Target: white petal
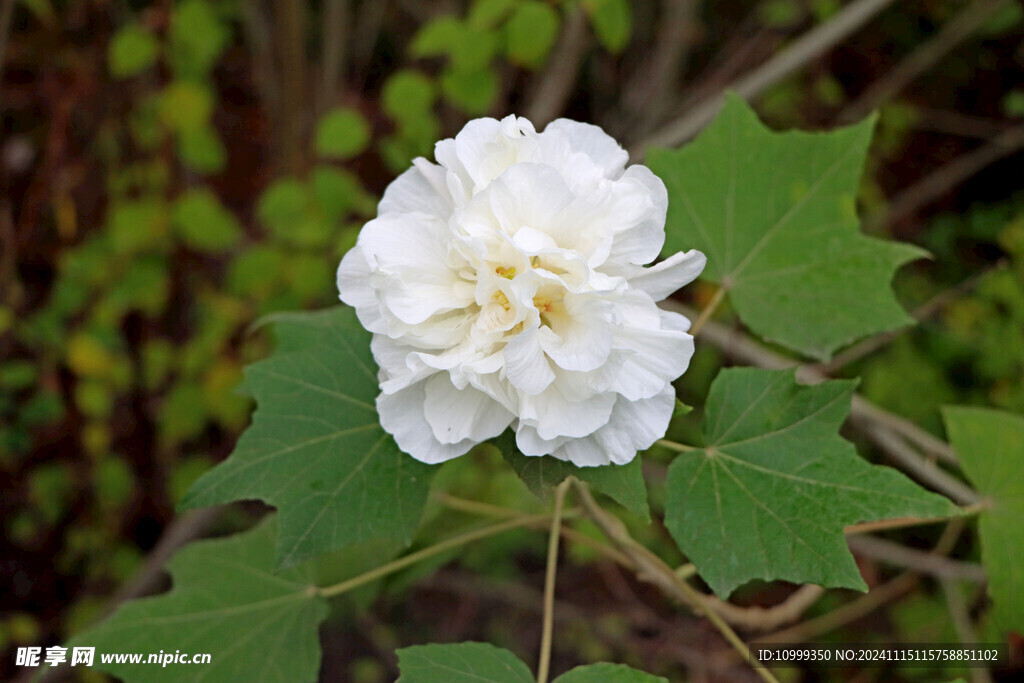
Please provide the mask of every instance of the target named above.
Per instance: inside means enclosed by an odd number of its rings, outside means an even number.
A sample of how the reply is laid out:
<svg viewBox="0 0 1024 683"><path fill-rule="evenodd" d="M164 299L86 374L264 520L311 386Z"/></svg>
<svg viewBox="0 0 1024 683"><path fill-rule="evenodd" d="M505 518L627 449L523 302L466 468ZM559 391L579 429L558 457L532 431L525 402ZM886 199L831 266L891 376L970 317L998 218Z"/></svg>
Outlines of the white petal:
<svg viewBox="0 0 1024 683"><path fill-rule="evenodd" d="M645 268L637 275L629 279L630 285L648 293L654 301L661 301L680 288L696 279L703 270L706 264L706 256L698 250L691 250L686 252L678 252L667 259L649 268Z"/></svg>
<svg viewBox="0 0 1024 683"><path fill-rule="evenodd" d="M567 294L564 298L564 309L557 307L547 314L551 331L555 334L541 336L541 345L548 357L560 367L566 370L585 372L594 370L606 362L612 347L612 303L597 296Z"/></svg>
<svg viewBox="0 0 1024 683"><path fill-rule="evenodd" d="M424 415L425 394L424 387L425 382L421 382L394 394L379 394L376 403L382 427L394 437L397 444L402 450L418 460L430 464L437 464L462 455L469 451L476 443L470 438L454 444L443 444L435 438L433 432Z"/></svg>
<svg viewBox="0 0 1024 683"><path fill-rule="evenodd" d="M388 309L398 318L408 324L419 324L436 313L463 307L472 303L471 290L465 291L460 275L447 265L448 239L447 226L422 214L407 214L400 217L381 217L370 222L363 228L358 243L374 273L374 282Z"/></svg>
<svg viewBox="0 0 1024 683"><path fill-rule="evenodd" d="M504 352L505 366L508 379L515 388L527 394L535 395L545 391L555 379L555 375L541 347L537 329L523 331L506 344Z"/></svg>
<svg viewBox="0 0 1024 683"><path fill-rule="evenodd" d="M617 396L612 393L597 394L589 399L581 401L569 401L562 394L556 384L536 396L520 395L519 422L535 427L539 436L543 439L550 440L562 436L577 438L588 435L607 423Z"/></svg>
<svg viewBox="0 0 1024 683"><path fill-rule="evenodd" d="M350 249L344 256L339 266L336 277L340 300L355 308L358 318L364 327L373 332L385 332L387 327L381 316L380 305L370 283L371 269L361 248L357 245Z"/></svg>
<svg viewBox="0 0 1024 683"><path fill-rule="evenodd" d="M593 434L584 438L570 440L552 453L553 456L561 460L568 461L579 467L592 467L608 465L613 462Z"/></svg>
<svg viewBox="0 0 1024 683"><path fill-rule="evenodd" d="M669 330L646 330L627 329L617 332L615 340L615 348L630 352L625 356L621 371L612 385L613 389L631 401L646 399L662 391L666 385L684 373L694 352L693 337L686 333Z"/></svg>
<svg viewBox="0 0 1024 683"><path fill-rule="evenodd" d="M445 169L422 158L415 158L413 162L413 167L403 173L387 187L378 206L378 216L393 212L400 213L422 212L446 220L451 214L454 207L451 195L446 184L446 173Z"/></svg>
<svg viewBox="0 0 1024 683"><path fill-rule="evenodd" d="M569 437L562 436L547 440L540 437L534 427L519 422L516 432L516 442L519 449L524 455L533 456L541 456L553 453L565 443L570 440Z"/></svg>
<svg viewBox="0 0 1024 683"><path fill-rule="evenodd" d="M611 264L648 264L659 255L665 240L664 230L668 199L664 183L645 166L634 165L627 169L621 180L616 183L616 191L622 193L616 203L617 213L622 216L627 227L616 234L608 259Z"/></svg>
<svg viewBox="0 0 1024 683"><path fill-rule="evenodd" d="M659 395L638 401L628 401L621 398L617 402L611 418L607 424L595 433L594 437L614 464L624 464L632 460L637 451L647 449L665 435L675 406L675 391L669 384Z"/></svg>
<svg viewBox="0 0 1024 683"><path fill-rule="evenodd" d="M471 387L460 390L455 388L446 373L440 373L425 381L425 417L433 432L434 437L443 444L456 444L466 439L478 443L501 434L514 419L514 415L485 394Z"/></svg>
<svg viewBox="0 0 1024 683"><path fill-rule="evenodd" d="M621 175L628 160L628 154L616 141L597 126L565 119L558 119L547 125L541 136L556 134L567 140L570 148L573 152L582 153L603 169L605 177L612 178Z"/></svg>

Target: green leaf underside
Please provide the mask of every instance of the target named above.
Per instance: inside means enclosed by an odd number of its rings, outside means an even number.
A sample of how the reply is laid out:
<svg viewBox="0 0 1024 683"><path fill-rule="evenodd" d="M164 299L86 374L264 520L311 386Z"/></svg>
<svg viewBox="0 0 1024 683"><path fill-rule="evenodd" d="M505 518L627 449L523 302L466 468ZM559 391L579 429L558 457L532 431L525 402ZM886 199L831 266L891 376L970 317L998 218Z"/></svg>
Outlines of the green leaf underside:
<svg viewBox="0 0 1024 683"><path fill-rule="evenodd" d="M249 531L226 539L196 542L183 549L168 563L174 586L168 593L127 603L107 620L76 637L68 646L96 647L94 666L128 681L238 681L253 680L288 683L317 680L320 657L318 626L328 613L326 602L309 590L313 583L308 566L275 572L274 550L275 524L272 518ZM210 664L101 664L100 653L146 653L162 652L212 655Z"/></svg>
<svg viewBox="0 0 1024 683"><path fill-rule="evenodd" d="M628 510L649 521L650 515L646 488L639 455L626 465L611 465L596 467L579 467L569 462L559 460L551 456L527 456L522 454L516 446L514 433L509 430L493 442L519 477L533 493L542 499L548 498L554 488L570 475L589 484L596 490L608 496Z"/></svg>
<svg viewBox="0 0 1024 683"><path fill-rule="evenodd" d="M890 285L896 267L926 254L912 245L882 241L859 233L856 211L856 194L875 119L825 133L789 132L776 134L763 125L742 98L731 94L718 117L694 142L678 150L651 149L647 164L666 184L669 196L666 253L695 248L706 253L709 261L702 277L727 286L733 305L745 324L764 338L824 361L838 348L858 338L912 322L894 298Z"/></svg>
<svg viewBox="0 0 1024 683"><path fill-rule="evenodd" d="M591 665L577 667L555 679L554 683L668 683L667 679L646 673L621 664L600 663Z"/></svg>
<svg viewBox="0 0 1024 683"><path fill-rule="evenodd" d="M1024 539L1020 532L1024 511L1024 418L1004 412L984 408L949 407L942 410L948 435L964 472L975 488L990 504L979 516L982 558L986 570L996 625L1001 629L1024 633L1024 568L1020 565L1024 554Z"/></svg>
<svg viewBox="0 0 1024 683"><path fill-rule="evenodd" d="M534 678L528 667L511 652L485 643L468 642L453 644L434 644L409 647L397 650L400 672L399 683L436 683L440 681L447 683L533 683Z"/></svg>
<svg viewBox="0 0 1024 683"><path fill-rule="evenodd" d="M407 544L413 536L428 494L434 469L401 452L380 426L374 402L378 391L376 368L369 349L369 334L359 324L350 308L338 308L316 313L281 315L273 318L280 346L276 354L245 369L245 390L258 401L252 424L243 434L230 458L197 480L181 505L186 509L256 497L278 508L279 516L278 562L287 567L311 556L360 542L389 538Z"/></svg>
<svg viewBox="0 0 1024 683"><path fill-rule="evenodd" d="M865 590L866 586L846 545L843 529L852 523L899 517L939 517L957 514L958 509L948 499L924 490L894 469L870 464L858 456L853 446L837 434L848 413L855 381L831 381L812 386L797 386L793 370L724 369L713 383L706 404L703 448L679 455L670 467L667 484L666 526L707 583L720 597L726 597L737 587L752 579L779 580Z"/></svg>

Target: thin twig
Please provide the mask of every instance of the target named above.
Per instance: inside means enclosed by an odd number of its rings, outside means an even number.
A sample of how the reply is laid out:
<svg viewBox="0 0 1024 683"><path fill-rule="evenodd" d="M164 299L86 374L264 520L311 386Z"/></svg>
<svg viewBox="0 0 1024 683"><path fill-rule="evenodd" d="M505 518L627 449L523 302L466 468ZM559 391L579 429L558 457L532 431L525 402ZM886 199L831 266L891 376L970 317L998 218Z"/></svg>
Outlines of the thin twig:
<svg viewBox="0 0 1024 683"><path fill-rule="evenodd" d="M985 581L986 574L983 567L978 564L954 560L930 553L910 548L900 544L871 536L851 536L847 539L851 550L859 554L868 556L887 564L912 569L918 572L945 578L967 580L974 582Z"/></svg>
<svg viewBox="0 0 1024 683"><path fill-rule="evenodd" d="M322 111L334 105L339 98L339 86L346 69L347 46L350 16L349 0L325 0L323 8L323 30L321 50L322 54L322 72L321 91L317 101Z"/></svg>
<svg viewBox="0 0 1024 683"><path fill-rule="evenodd" d="M724 89L734 91L746 99L751 99L804 66L812 62L856 31L877 14L891 4L894 0L856 0L847 5L830 20L810 30L777 55ZM690 139L714 118L724 102L724 91L709 98L692 108L687 114L666 126L632 147L631 159L639 161L648 147L674 147Z"/></svg>
<svg viewBox="0 0 1024 683"><path fill-rule="evenodd" d="M854 524L846 527L843 532L847 535L858 535L887 530L900 529L937 523L952 520L954 516L932 518L897 518ZM976 515L989 508L989 504L985 502L981 502L963 507L955 517Z"/></svg>
<svg viewBox="0 0 1024 683"><path fill-rule="evenodd" d="M451 549L514 529L549 523L551 514L539 514L514 518L500 522L450 538L375 568L360 575L332 585L317 588L316 593L322 597L333 597L383 577ZM576 514L568 512L565 517Z"/></svg>
<svg viewBox="0 0 1024 683"><path fill-rule="evenodd" d="M919 582L920 576L913 571L907 571L892 580L873 589L866 594L828 613L781 631L759 638L759 642L784 643L793 643L808 642L816 637L832 631L868 615L876 609L912 590ZM963 528L963 519L957 518L950 521L936 545L930 553L936 556L945 556L952 550Z"/></svg>
<svg viewBox="0 0 1024 683"><path fill-rule="evenodd" d="M778 683L771 672L756 662L746 645L724 619L714 610L701 604L701 594L678 576L673 569L652 552L632 538L620 520L603 510L594 499L586 484L574 479L573 485L585 509L592 520L612 542L635 563L637 577L656 586L669 596L703 614L743 658L753 665L755 671L766 681Z"/></svg>
<svg viewBox="0 0 1024 683"><path fill-rule="evenodd" d="M830 361L815 366L818 371L825 375L832 375L847 366L879 350L913 327L906 326L872 336L836 354ZM992 266L972 275L956 285L937 294L913 311L911 315L919 323L926 321L937 314L946 306L974 288L982 278L994 271L1005 267L1006 261L1001 261Z"/></svg>
<svg viewBox="0 0 1024 683"><path fill-rule="evenodd" d="M544 605L542 625L542 634L536 683L547 683L549 673L553 632L554 593L557 574L557 565L563 507L566 494L575 478L569 477L559 484L555 493L554 508L551 518L551 527L549 537L543 601Z"/></svg>
<svg viewBox="0 0 1024 683"><path fill-rule="evenodd" d="M940 167L898 194L885 207L868 214L862 222L867 232L876 232L918 211L990 165L1024 148L1024 123L1006 130L989 143L971 152L962 155Z"/></svg>
<svg viewBox="0 0 1024 683"><path fill-rule="evenodd" d="M757 638L758 642L771 643L798 643L807 642L818 636L828 633L869 614L883 605L899 597L913 589L918 584L918 577L912 572L908 571L888 582L874 588L868 593L840 607L825 614L783 630Z"/></svg>
<svg viewBox="0 0 1024 683"><path fill-rule="evenodd" d="M703 605L719 614L732 625L751 631L770 631L798 619L824 594L825 589L816 585L807 584L802 586L780 604L765 608L761 607L741 607L722 600L712 595L701 595L700 600Z"/></svg>
<svg viewBox="0 0 1024 683"><path fill-rule="evenodd" d="M686 68L687 58L694 35L694 17L697 7L696 0L662 0L657 33L653 48L648 51L649 56L638 67L623 89L622 103L629 116L641 130L646 130L650 122L659 120L666 110L671 98L670 94L676 88Z"/></svg>
<svg viewBox="0 0 1024 683"><path fill-rule="evenodd" d="M945 23L937 35L919 46L890 71L873 83L853 102L843 109L836 119L840 123L847 123L858 120L902 90L915 79L933 67L989 20L1009 0L981 0L968 4L960 13Z"/></svg>
<svg viewBox="0 0 1024 683"><path fill-rule="evenodd" d="M970 644L978 642L977 632L971 620L968 606L959 589L959 585L953 580L943 578L939 582L945 596L952 622L961 643ZM972 683L992 683L992 678L988 669L984 667L971 667L970 672Z"/></svg>
<svg viewBox="0 0 1024 683"><path fill-rule="evenodd" d="M558 116L564 109L572 94L582 60L590 44L590 36L583 7L576 7L567 18L555 49L548 59L544 73L538 80L525 108L525 116L539 129Z"/></svg>
<svg viewBox="0 0 1024 683"><path fill-rule="evenodd" d="M464 512L498 518L518 518L526 514L514 509L456 497L444 492L437 492L431 495L435 500L446 507Z"/></svg>

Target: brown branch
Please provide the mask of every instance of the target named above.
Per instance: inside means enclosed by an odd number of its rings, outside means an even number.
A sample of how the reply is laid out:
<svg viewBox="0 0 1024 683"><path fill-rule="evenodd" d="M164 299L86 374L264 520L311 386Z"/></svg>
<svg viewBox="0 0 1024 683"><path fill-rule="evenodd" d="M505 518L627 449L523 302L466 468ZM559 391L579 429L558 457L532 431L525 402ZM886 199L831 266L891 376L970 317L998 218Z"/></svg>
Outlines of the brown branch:
<svg viewBox="0 0 1024 683"><path fill-rule="evenodd" d="M958 637L961 643L970 644L979 642L977 632L971 620L968 606L959 590L959 586L955 581L948 579L940 579L939 583L944 593L951 618ZM972 683L992 683L992 678L988 669L983 667L971 667L970 672Z"/></svg>
<svg viewBox="0 0 1024 683"><path fill-rule="evenodd" d="M705 616L719 632L747 662L754 663L754 671L766 681L778 683L773 675L765 668L757 665L745 643L716 611L702 603L701 594L680 577L659 557L631 537L622 522L599 506L585 484L573 478L573 486L588 515L610 541L634 562L636 577L657 587L665 594L681 603L689 606Z"/></svg>
<svg viewBox="0 0 1024 683"><path fill-rule="evenodd" d="M807 584L800 587L782 603L767 608L757 607L741 607L722 600L712 595L700 595L700 601L703 606L716 612L732 625L751 631L770 631L800 618L824 593L825 589L816 585Z"/></svg>
<svg viewBox="0 0 1024 683"><path fill-rule="evenodd" d="M866 232L876 232L914 213L956 187L988 166L1024 148L1024 123L1006 130L990 142L945 164L898 194L885 207L868 214L863 221Z"/></svg>
<svg viewBox="0 0 1024 683"><path fill-rule="evenodd" d="M912 328L907 326L872 336L836 354L830 361L816 365L815 368L824 375L832 375L841 369L879 350ZM913 311L911 315L919 323L925 322L939 313L942 309L974 288L982 278L991 272L1005 267L1005 261L1001 261L993 266L972 275L956 285L937 294Z"/></svg>
<svg viewBox="0 0 1024 683"><path fill-rule="evenodd" d="M524 109L526 117L539 129L563 112L573 92L581 63L590 45L590 36L584 11L581 7L577 7L567 18L554 52L550 55L544 72L530 96Z"/></svg>
<svg viewBox="0 0 1024 683"><path fill-rule="evenodd" d="M349 0L325 0L323 8L323 33L321 49L322 55L322 77L318 101L321 111L327 110L339 100L341 81L345 72L349 31L350 11Z"/></svg>
<svg viewBox="0 0 1024 683"><path fill-rule="evenodd" d="M796 40L787 48L743 77L733 82L723 90L734 91L746 99L751 99L821 56L861 27L878 13L891 4L894 0L856 0L847 5L832 19L812 29ZM632 146L631 158L635 161L642 159L645 149L652 146L674 147L690 139L714 118L724 102L724 92L720 92L697 105L681 118L668 124L638 144Z"/></svg>
<svg viewBox="0 0 1024 683"><path fill-rule="evenodd" d="M696 0L662 0L662 15L658 19L659 27L653 48L649 52L649 57L640 64L623 90L622 102L630 117L636 120L641 130L646 130L650 121L657 121L666 112L672 91L677 87L682 75L685 71L694 31L694 18L697 8Z"/></svg>
<svg viewBox="0 0 1024 683"><path fill-rule="evenodd" d="M980 0L968 4L960 13L945 23L937 35L918 47L895 67L865 90L856 100L842 110L836 119L840 123L848 123L858 120L899 92L915 79L933 67L978 29L1009 0Z"/></svg>
<svg viewBox="0 0 1024 683"><path fill-rule="evenodd" d="M866 594L828 613L781 631L759 638L759 642L782 643L795 643L806 642L866 616L883 605L899 597L915 588L921 576L913 571L906 571L894 579L871 590ZM929 553L936 556L946 556L953 548L963 528L962 519L953 519L947 526L935 547Z"/></svg>
<svg viewBox="0 0 1024 683"><path fill-rule="evenodd" d="M929 552L913 549L894 542L871 536L850 536L846 539L852 551L891 565L912 569L916 572L933 575L941 578L965 580L976 582L986 581L985 569L981 565L951 559Z"/></svg>

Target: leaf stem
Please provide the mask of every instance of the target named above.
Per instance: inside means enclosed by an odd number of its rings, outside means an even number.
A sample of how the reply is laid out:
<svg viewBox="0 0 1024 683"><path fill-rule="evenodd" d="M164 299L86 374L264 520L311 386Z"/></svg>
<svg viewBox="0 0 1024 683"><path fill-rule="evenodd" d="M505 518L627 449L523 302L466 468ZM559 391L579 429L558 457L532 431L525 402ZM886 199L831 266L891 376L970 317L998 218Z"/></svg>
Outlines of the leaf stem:
<svg viewBox="0 0 1024 683"><path fill-rule="evenodd" d="M546 514L527 515L503 521L447 539L395 560L357 576L333 585L318 588L317 593L322 597L333 597L371 582L453 548L505 532L513 529L538 525L549 521L553 515ZM569 511L565 516L575 515L577 511Z"/></svg>
<svg viewBox="0 0 1024 683"><path fill-rule="evenodd" d="M437 492L431 496L442 505L451 509L478 515L505 519L522 517L527 514L514 509L456 497L444 492Z"/></svg>
<svg viewBox="0 0 1024 683"><path fill-rule="evenodd" d="M694 337L698 334L705 324L712 316L724 299L727 292L726 287L720 286L715 292L710 301L704 308L690 329L689 334Z"/></svg>
<svg viewBox="0 0 1024 683"><path fill-rule="evenodd" d="M666 439L661 439L656 442L659 445L674 451L681 452L689 452L698 450L702 450L700 448L680 443Z"/></svg>
<svg viewBox="0 0 1024 683"><path fill-rule="evenodd" d="M557 488L555 493L554 510L551 516L551 526L548 547L548 552L543 603L543 614L542 635L537 677L537 683L547 683L549 673L553 628L554 592L557 573L557 562L564 502L567 491L574 481L575 477L567 477Z"/></svg>
<svg viewBox="0 0 1024 683"><path fill-rule="evenodd" d="M916 518L912 517L888 519L861 523L848 526L843 530L846 535L863 534L878 531L903 528L931 524L967 516L977 515L989 506L985 501L961 507L959 514L950 516L929 518Z"/></svg>

